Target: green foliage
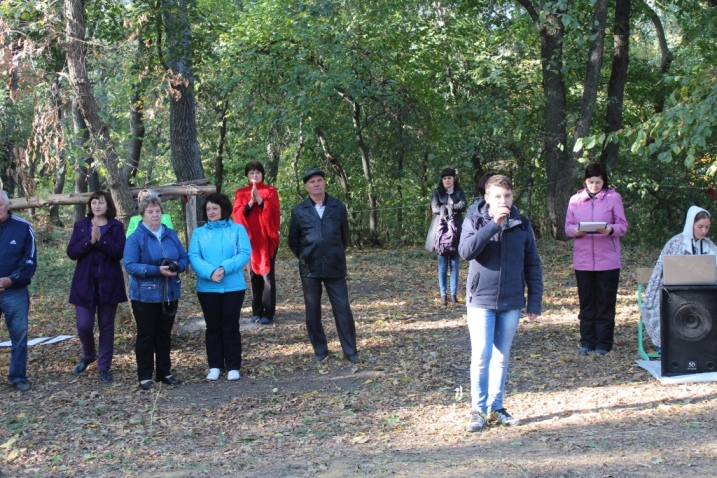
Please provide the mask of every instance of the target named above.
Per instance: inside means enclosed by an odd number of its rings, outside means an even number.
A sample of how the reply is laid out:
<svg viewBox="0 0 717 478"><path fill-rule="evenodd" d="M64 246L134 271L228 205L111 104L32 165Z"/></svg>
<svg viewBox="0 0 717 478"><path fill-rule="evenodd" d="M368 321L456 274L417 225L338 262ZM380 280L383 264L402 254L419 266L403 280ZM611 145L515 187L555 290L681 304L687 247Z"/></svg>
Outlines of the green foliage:
<svg viewBox="0 0 717 478"><path fill-rule="evenodd" d="M383 244L421 244L430 219L428 204L441 168L452 165L472 201L475 181L484 171L499 171L510 176L516 186L516 203L544 233L549 233L546 192L551 180L544 171L544 119L539 34L521 3L507 0L443 3L264 0L249 2L198 0L190 3L197 98L197 121L204 172L214 178L220 127L227 122L222 154L224 191L231 196L236 188L245 185L244 164L252 159L272 163L278 173L269 179L280 190L285 225L291 208L305 194L300 173L315 166L327 170L329 192L349 204L356 242L361 243L369 228L369 192L378 199L377 236ZM612 34L607 33L600 88L590 134L564 147L584 153L581 162L597 161L607 144L619 144L620 154L611 179L628 205L631 231L625 241L658 243L675 232L674 217L680 216L691 202L710 206L705 190L714 185L715 75L712 66L717 58L715 9L694 0L662 0L654 2L667 34L673 58L666 75L660 71L660 51L647 4L634 5L628 81L623 108L623 131L605 134L606 86L611 72ZM125 157L129 136L129 104L138 93L143 106L145 133L140 168L133 182L139 185L175 182L170 159L168 76L163 65L164 36L156 2L103 0L86 3L88 67L98 103L120 157ZM51 110L50 85L65 60L52 46L64 30L57 2L0 0L0 18L9 31L21 31L40 46L17 61L23 81L15 101L10 101L6 75L0 90L4 119L2 138L15 145L54 144L32 158L39 190L50 191L60 151L69 162L67 188L72 188L73 168L88 156L73 138L67 86L61 81L62 137L37 118ZM554 14L565 29L562 72L567 86L567 127L572 132L583 93L587 48L593 37L593 2L538 2L541 21ZM345 172L349 189L346 193L318 138L320 129L335 164ZM360 133L367 149L370 179L364 168L357 138ZM352 109L356 104L362 109L355 125ZM6 129L8 115L19 120ZM15 37L8 35L3 42L8 47ZM613 10L608 14L608 29L612 24Z"/></svg>

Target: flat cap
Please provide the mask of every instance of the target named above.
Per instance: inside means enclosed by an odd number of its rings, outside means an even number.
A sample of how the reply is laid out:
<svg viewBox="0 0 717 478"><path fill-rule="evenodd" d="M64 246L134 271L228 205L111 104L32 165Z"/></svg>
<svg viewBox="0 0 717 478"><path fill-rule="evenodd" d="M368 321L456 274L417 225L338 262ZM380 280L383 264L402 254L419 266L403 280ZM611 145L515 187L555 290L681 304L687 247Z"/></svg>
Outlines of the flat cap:
<svg viewBox="0 0 717 478"><path fill-rule="evenodd" d="M303 180L304 184L308 182L313 176L320 176L325 179L325 174L323 170L317 169L311 169L303 175Z"/></svg>

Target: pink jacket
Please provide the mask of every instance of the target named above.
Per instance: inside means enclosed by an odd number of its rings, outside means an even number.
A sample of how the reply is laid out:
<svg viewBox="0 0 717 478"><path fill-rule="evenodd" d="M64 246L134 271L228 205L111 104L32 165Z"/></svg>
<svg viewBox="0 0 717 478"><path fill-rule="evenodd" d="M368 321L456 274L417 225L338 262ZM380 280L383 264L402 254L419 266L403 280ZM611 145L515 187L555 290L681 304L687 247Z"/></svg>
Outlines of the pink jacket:
<svg viewBox="0 0 717 478"><path fill-rule="evenodd" d="M613 228L613 233L608 236L598 233L589 233L575 239L573 251L573 265L575 270L586 271L601 271L617 269L621 267L620 243L619 238L627 232L628 225L624 212L621 196L612 188L601 190L592 200L585 188L581 190L571 197L566 214L565 232L568 237L575 237L575 228L581 222L600 222L604 221Z"/></svg>

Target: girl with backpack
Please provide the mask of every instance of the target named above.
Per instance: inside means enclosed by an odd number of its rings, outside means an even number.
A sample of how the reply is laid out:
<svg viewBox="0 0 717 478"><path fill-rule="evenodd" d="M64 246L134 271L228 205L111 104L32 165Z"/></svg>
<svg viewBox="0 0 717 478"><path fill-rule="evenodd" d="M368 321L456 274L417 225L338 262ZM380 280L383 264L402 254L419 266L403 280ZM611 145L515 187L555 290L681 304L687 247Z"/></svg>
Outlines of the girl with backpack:
<svg viewBox="0 0 717 478"><path fill-rule="evenodd" d="M433 190L431 204L432 212L434 217L431 229L435 234L429 234L429 241L433 238L433 250L438 256L438 278L442 307L448 304L446 280L448 267L450 267L450 301L453 305L458 303L457 294L459 275L459 264L458 243L461 235L462 215L466 208L467 203L465 193L459 186L455 170L451 168L444 168L441 172L441 178L437 188Z"/></svg>

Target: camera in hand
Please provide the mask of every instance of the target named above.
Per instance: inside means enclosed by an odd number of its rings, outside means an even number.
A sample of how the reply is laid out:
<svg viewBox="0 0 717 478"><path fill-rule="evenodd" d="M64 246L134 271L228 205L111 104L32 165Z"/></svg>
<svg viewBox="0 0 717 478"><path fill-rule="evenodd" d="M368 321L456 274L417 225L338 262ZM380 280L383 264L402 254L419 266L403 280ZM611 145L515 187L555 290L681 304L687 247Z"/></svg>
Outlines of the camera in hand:
<svg viewBox="0 0 717 478"><path fill-rule="evenodd" d="M160 262L160 267L163 266L167 266L169 271L172 272L178 272L179 267L177 263L169 259L165 258Z"/></svg>

